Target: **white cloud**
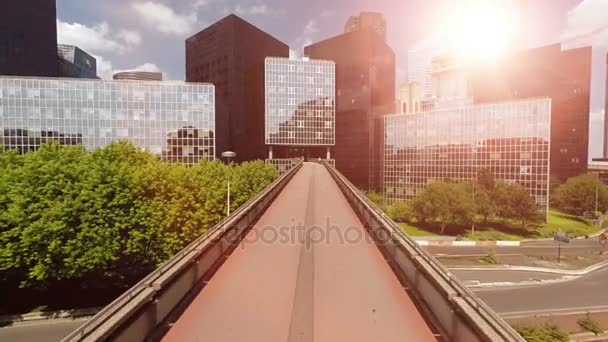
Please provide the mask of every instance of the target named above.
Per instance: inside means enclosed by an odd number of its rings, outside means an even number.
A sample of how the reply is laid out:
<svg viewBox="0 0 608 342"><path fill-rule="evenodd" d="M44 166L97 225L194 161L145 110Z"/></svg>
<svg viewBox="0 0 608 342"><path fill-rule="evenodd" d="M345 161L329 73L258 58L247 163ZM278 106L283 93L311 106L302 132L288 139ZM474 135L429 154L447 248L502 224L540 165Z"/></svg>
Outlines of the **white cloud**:
<svg viewBox="0 0 608 342"><path fill-rule="evenodd" d="M608 47L608 1L604 0L584 0L568 13L567 22L567 26L562 34L561 39L564 47L569 48L590 45L597 47Z"/></svg>
<svg viewBox="0 0 608 342"><path fill-rule="evenodd" d="M127 44L132 45L139 45L142 41L141 35L137 32L135 31L125 30L121 30L117 35L117 37Z"/></svg>
<svg viewBox="0 0 608 342"><path fill-rule="evenodd" d="M195 11L187 15L181 15L176 13L172 8L160 3L147 1L145 2L134 3L132 6L134 10L148 27L164 34L181 36L193 33L194 27L198 20L198 17ZM198 1L193 5L198 6L203 6L207 3L202 1Z"/></svg>
<svg viewBox="0 0 608 342"><path fill-rule="evenodd" d="M254 5L248 6L237 5L234 9L234 13L241 15L247 15L254 16L258 15L260 16L269 15L267 16L275 15L279 15L285 12L283 10L271 8L264 4L258 4Z"/></svg>
<svg viewBox="0 0 608 342"><path fill-rule="evenodd" d="M317 20L313 18L308 21L304 27L301 34L295 39L292 46L296 46L297 50L290 50L290 57L295 58L299 58L304 47L312 44L315 34L319 32L319 29Z"/></svg>
<svg viewBox="0 0 608 342"><path fill-rule="evenodd" d="M115 53L122 54L141 43L141 37L138 32L126 30L122 30L116 33L111 31L107 23L103 22L91 27L78 23L67 23L57 19L58 43L65 44L75 45L90 53Z"/></svg>

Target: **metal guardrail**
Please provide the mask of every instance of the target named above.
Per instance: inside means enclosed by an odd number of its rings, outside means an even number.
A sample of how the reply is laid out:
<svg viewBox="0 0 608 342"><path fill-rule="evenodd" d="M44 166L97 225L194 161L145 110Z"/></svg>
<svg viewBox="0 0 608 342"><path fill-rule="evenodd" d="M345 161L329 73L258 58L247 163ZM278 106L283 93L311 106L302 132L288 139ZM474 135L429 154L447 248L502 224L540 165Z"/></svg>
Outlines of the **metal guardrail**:
<svg viewBox="0 0 608 342"><path fill-rule="evenodd" d="M269 204L302 166L301 161L289 171L279 176L276 180L230 215L215 225L164 264L145 277L115 300L106 306L89 320L62 340L62 342L83 341L96 341L109 339L115 331L119 329L116 317L123 309L132 312L136 312L145 305L153 301L162 288L158 288L158 283L167 284L171 282L173 278L177 278L184 270L184 264L193 263L208 250L210 245L216 242L222 243L222 237L237 225L253 211L263 211L259 206ZM125 321L133 320L130 316L122 320Z"/></svg>
<svg viewBox="0 0 608 342"><path fill-rule="evenodd" d="M427 272L427 267L440 277L440 281L436 282L435 286L441 286L441 281L445 282L450 288L446 293L452 292L456 295L448 298L450 302L454 303L455 298L461 298L479 317L483 322L473 320L469 322L477 333L484 335L489 330L489 334L482 336L481 341L511 341L526 342L523 338L506 322L494 311L450 273L449 270L423 249L411 238L403 232L403 230L357 188L333 167L323 162L326 167L340 186L344 193L345 189L353 195L378 222L384 227L388 229L391 240L401 245L410 258L418 262L421 267L415 271L420 272ZM450 340L463 340L454 336L448 336ZM351 200L346 192L347 199ZM429 272L430 277L435 276ZM452 327L443 330L444 332ZM379 246L383 248L388 246ZM357 210L356 206L352 207Z"/></svg>

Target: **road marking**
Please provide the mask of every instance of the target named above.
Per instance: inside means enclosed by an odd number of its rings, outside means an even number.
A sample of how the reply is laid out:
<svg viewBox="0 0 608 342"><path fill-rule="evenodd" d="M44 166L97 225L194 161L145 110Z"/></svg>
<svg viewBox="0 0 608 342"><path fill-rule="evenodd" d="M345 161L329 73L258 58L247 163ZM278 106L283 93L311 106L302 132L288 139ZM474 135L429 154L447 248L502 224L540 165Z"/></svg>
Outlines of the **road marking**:
<svg viewBox="0 0 608 342"><path fill-rule="evenodd" d="M556 315L583 314L587 313L600 312L604 312L608 311L608 306L592 306L590 307L581 307L569 308L553 309L533 310L525 311L509 312L499 313L500 316L505 317L513 318L520 317L525 317L537 315Z"/></svg>
<svg viewBox="0 0 608 342"><path fill-rule="evenodd" d="M498 246L520 246L520 241L497 241L496 244Z"/></svg>
<svg viewBox="0 0 608 342"><path fill-rule="evenodd" d="M469 247L476 246L476 241L453 241L452 244L452 246L457 247Z"/></svg>

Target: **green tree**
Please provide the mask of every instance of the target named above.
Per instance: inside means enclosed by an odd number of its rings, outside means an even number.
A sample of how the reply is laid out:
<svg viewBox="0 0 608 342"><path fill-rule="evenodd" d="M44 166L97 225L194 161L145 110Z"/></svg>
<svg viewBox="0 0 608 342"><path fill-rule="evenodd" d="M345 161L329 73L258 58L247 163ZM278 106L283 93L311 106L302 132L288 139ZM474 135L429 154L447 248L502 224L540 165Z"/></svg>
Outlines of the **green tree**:
<svg viewBox="0 0 608 342"><path fill-rule="evenodd" d="M382 194L372 191L370 191L365 193L368 199L372 202L379 208L384 211L386 209L384 205L384 198Z"/></svg>
<svg viewBox="0 0 608 342"><path fill-rule="evenodd" d="M440 227L440 233L443 234L447 226L451 224L470 224L474 216L474 205L470 193L466 191L467 184L460 184L444 182L439 181L429 184L426 188L417 194L412 203L413 210L417 218L422 222L426 222L433 221L438 223Z"/></svg>
<svg viewBox="0 0 608 342"><path fill-rule="evenodd" d="M491 170L487 168L482 168L478 173L477 180L477 184L482 188L480 189L486 192L486 193L490 193L494 190L496 181L494 175Z"/></svg>
<svg viewBox="0 0 608 342"><path fill-rule="evenodd" d="M608 190L602 181L596 175L590 174L586 174L568 179L564 184L559 185L555 191L553 202L556 207L562 211L569 214L581 216L586 212L595 212L596 200L596 191L597 189L598 207L598 211L605 212L608 208Z"/></svg>
<svg viewBox="0 0 608 342"><path fill-rule="evenodd" d="M412 207L410 203L408 202L397 201L391 205L387 208L387 213L389 217L393 220L397 222L410 222L414 216L414 212Z"/></svg>
<svg viewBox="0 0 608 342"><path fill-rule="evenodd" d="M497 215L504 219L508 219L519 220L524 227L526 223L532 221L538 218L538 211L537 206L533 199L526 190L519 185L505 182L497 182L493 195L493 200Z"/></svg>

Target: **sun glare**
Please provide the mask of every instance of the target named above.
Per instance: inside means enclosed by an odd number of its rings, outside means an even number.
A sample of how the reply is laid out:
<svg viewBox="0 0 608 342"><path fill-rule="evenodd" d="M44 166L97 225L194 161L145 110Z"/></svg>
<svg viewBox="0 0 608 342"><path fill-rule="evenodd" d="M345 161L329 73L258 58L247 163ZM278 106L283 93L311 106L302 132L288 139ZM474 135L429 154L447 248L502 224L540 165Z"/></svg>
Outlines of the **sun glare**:
<svg viewBox="0 0 608 342"><path fill-rule="evenodd" d="M458 2L460 6L453 8L449 13L445 32L451 41L451 48L456 56L462 59L464 63L490 62L495 60L508 50L513 41L517 28L518 23L514 16L514 11L507 1L489 0L479 0L475 1L466 1Z"/></svg>

